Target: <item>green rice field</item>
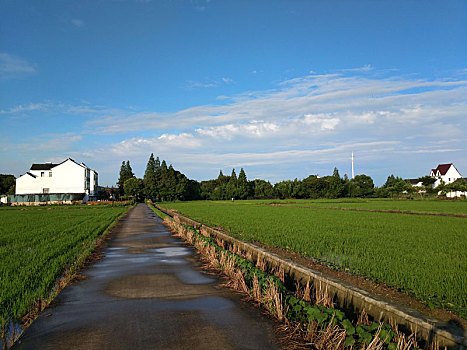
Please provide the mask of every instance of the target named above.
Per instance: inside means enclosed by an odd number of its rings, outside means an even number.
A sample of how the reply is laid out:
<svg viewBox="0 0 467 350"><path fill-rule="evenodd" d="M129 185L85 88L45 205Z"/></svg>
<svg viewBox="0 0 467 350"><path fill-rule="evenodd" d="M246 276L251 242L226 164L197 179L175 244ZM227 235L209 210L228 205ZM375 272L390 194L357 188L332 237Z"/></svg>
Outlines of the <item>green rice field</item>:
<svg viewBox="0 0 467 350"><path fill-rule="evenodd" d="M440 306L453 310L461 316L466 318L467 293L467 218L459 217L416 215L359 211L330 210L325 208L338 206L374 210L399 210L403 211L462 214L467 213L467 201L383 201L370 200L363 201L322 200L318 201L260 201L163 203L164 207L175 209L188 216L209 225L223 227L235 236L248 241L259 241L269 245L287 249L322 262L336 268L343 269L379 282L384 282L391 286L415 296L430 305ZM267 204L273 202L287 206L272 206Z"/></svg>
<svg viewBox="0 0 467 350"><path fill-rule="evenodd" d="M32 303L41 298L48 298L57 280L64 271L65 267L75 263L78 257L83 257L92 251L97 237L104 233L107 228L121 215L127 210L129 206L122 206L101 205L99 206L62 206L40 207L22 207L0 208L0 324L9 319L21 317L27 313Z"/></svg>
<svg viewBox="0 0 467 350"><path fill-rule="evenodd" d="M277 204L289 206L291 205L295 206L331 208L341 208L365 210L390 211L398 211L416 213L428 213L462 215L467 215L467 200L441 200L437 199L417 200L372 199L354 198L342 198L340 199L321 199L309 200L305 199L277 200L259 200L247 201L253 204Z"/></svg>

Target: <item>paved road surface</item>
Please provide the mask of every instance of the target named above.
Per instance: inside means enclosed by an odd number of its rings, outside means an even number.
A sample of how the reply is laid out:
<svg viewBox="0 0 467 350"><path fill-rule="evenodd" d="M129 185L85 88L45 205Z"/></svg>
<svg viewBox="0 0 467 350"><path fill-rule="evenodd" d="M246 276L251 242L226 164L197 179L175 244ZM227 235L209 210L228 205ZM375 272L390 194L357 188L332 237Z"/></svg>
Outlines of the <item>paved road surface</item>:
<svg viewBox="0 0 467 350"><path fill-rule="evenodd" d="M145 204L139 204L117 225L106 249L104 258L84 272L90 277L66 288L58 297L54 305L46 309L36 321L27 329L13 349L230 349L278 349L272 323L263 316L260 311L240 301L240 297L229 290L219 288L217 280L203 274L191 248L185 246L183 242L171 236L169 231Z"/></svg>

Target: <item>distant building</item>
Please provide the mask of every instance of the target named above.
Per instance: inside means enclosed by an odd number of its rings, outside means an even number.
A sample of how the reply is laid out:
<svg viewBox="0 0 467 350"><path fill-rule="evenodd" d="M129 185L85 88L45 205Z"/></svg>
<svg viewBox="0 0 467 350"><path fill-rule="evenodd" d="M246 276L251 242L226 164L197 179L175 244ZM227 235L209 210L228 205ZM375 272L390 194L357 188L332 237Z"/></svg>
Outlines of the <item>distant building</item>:
<svg viewBox="0 0 467 350"><path fill-rule="evenodd" d="M452 163L448 164L439 164L437 168L431 170L430 175L431 177L436 178L436 182L433 185L433 187L437 187L441 182L442 181L446 184L452 183L459 179L463 179L461 175Z"/></svg>
<svg viewBox="0 0 467 350"><path fill-rule="evenodd" d="M431 184L434 189L443 182L447 185L456 182L462 182L463 180L462 176L452 163L447 164L439 164L436 169L431 169L429 176L436 180ZM452 190L448 192L447 191L446 196L451 198L464 196L465 197L467 196L467 192L463 191L454 191ZM418 179L406 179L413 187L422 187L423 184L419 177ZM425 191L421 188L418 193L424 193ZM443 193L440 190L438 193L439 194Z"/></svg>
<svg viewBox="0 0 467 350"><path fill-rule="evenodd" d="M65 194L82 195L82 200L85 201L97 196L98 190L98 173L88 167L83 163L76 163L73 159L69 158L62 162L57 164L49 162L42 164L32 164L30 170L16 179L16 198L20 195L61 195Z"/></svg>

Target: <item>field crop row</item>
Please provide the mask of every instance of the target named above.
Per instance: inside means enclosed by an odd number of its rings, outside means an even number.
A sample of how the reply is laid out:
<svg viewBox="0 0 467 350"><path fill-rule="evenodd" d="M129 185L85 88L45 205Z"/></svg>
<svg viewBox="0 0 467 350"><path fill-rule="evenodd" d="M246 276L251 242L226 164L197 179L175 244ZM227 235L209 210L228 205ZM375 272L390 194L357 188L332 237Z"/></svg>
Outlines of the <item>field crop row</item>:
<svg viewBox="0 0 467 350"><path fill-rule="evenodd" d="M368 212L340 211L325 209L294 207L274 207L255 202L244 201L232 203L226 202L204 202L168 203L163 205L169 208L176 209L188 216L209 225L222 227L230 231L232 235L248 241L258 241L274 246L290 250L325 263L389 285L413 295L425 301L453 309L459 314L466 318L467 294L467 222L465 218L424 216Z"/></svg>
<svg viewBox="0 0 467 350"><path fill-rule="evenodd" d="M251 201L252 203L261 204L279 204L286 205L331 208L342 208L368 210L389 211L398 211L416 213L457 214L462 214L467 215L467 200L441 200L437 199L417 200L372 199L350 198L343 198L339 199L327 199L305 200L298 199L284 200L265 200Z"/></svg>
<svg viewBox="0 0 467 350"><path fill-rule="evenodd" d="M90 252L97 237L101 235L112 222L126 211L128 207L122 206L84 206L62 207L0 209L0 315L0 323L9 319L21 317L27 313L32 303L41 298L47 298L57 279L63 272L65 267L71 264L84 253Z"/></svg>

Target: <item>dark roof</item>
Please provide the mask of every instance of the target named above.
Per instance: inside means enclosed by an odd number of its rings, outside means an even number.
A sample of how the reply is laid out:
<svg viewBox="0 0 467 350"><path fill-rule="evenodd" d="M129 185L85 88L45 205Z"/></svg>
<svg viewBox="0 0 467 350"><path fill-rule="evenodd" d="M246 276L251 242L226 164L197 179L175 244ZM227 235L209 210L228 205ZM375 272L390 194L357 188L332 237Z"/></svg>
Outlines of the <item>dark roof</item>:
<svg viewBox="0 0 467 350"><path fill-rule="evenodd" d="M420 182L421 182L419 179L420 178L415 179L407 179L405 180L410 182L410 184L415 185L419 183Z"/></svg>
<svg viewBox="0 0 467 350"><path fill-rule="evenodd" d="M441 175L445 175L449 169L453 164L451 163L449 164L439 164L438 166L434 171L435 175L436 174L438 170L439 171Z"/></svg>
<svg viewBox="0 0 467 350"><path fill-rule="evenodd" d="M58 165L59 164L48 163L44 163L46 164L32 164L30 170L49 170Z"/></svg>

